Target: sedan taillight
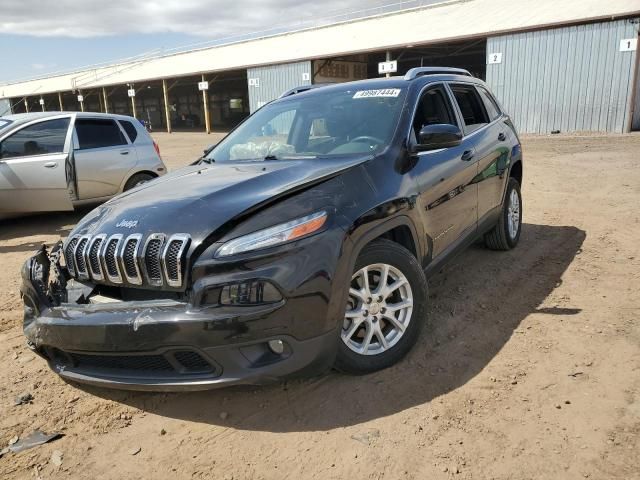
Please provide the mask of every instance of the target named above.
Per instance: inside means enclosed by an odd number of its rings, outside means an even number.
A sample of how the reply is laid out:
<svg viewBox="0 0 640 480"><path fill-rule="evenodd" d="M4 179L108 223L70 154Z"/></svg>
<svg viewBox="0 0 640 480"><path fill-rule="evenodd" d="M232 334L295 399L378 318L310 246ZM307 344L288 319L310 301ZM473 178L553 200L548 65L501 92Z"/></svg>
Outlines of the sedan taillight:
<svg viewBox="0 0 640 480"><path fill-rule="evenodd" d="M160 149L159 148L158 144L154 141L153 140L153 145L156 152L160 158L161 159Z"/></svg>

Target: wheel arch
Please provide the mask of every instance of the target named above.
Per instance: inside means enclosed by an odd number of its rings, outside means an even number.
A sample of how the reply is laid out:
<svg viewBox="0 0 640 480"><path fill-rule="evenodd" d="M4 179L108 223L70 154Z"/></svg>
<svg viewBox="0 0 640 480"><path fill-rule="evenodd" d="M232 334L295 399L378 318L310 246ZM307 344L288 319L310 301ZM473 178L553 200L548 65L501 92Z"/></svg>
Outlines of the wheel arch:
<svg viewBox="0 0 640 480"><path fill-rule="evenodd" d="M518 182L521 186L522 185L523 173L523 167L522 162L520 159L511 165L509 173L509 177L515 178Z"/></svg>
<svg viewBox="0 0 640 480"><path fill-rule="evenodd" d="M421 264L421 253L422 249L418 237L417 230L411 218L405 214L401 214L385 220L368 229L357 236L354 240L352 235L353 246L350 261L351 271L355 263L357 257L364 247L379 238L385 238L395 242L404 247L412 253ZM354 224L364 223L360 220Z"/></svg>
<svg viewBox="0 0 640 480"><path fill-rule="evenodd" d="M134 176L138 174L146 174L150 175L154 178L158 178L159 176L157 173L150 170L134 170L130 172L124 177L124 178L120 186L120 193L122 193L123 192L126 185L130 179Z"/></svg>

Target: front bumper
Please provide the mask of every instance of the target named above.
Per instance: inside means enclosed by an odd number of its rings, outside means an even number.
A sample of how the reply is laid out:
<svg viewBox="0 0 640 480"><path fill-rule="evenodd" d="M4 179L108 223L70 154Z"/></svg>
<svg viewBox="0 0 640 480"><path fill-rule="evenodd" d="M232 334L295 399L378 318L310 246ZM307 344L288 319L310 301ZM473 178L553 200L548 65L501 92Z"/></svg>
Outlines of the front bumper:
<svg viewBox="0 0 640 480"><path fill-rule="evenodd" d="M339 329L337 320L327 321L329 307L307 311L308 322L304 323L304 305L317 306L317 296L307 293L307 302L299 297L277 303L247 307L197 308L185 301L167 300L128 301L101 304L79 303L61 303L56 307L51 294L49 270L54 270L57 260L48 256L43 250L26 262L23 268L21 291L25 305L24 331L29 347L47 360L51 368L64 378L72 381L118 389L168 391L205 389L236 384L264 384L287 378L319 374L329 369L333 364L339 339ZM268 346L271 340L282 341L282 352ZM279 258L279 265L286 265L286 260Z"/></svg>

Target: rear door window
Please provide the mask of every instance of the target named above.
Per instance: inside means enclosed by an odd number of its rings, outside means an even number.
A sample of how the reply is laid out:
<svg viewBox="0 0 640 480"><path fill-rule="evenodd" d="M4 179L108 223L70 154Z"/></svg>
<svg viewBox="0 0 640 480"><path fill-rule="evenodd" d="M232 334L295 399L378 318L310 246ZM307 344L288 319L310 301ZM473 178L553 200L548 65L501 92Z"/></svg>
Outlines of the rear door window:
<svg viewBox="0 0 640 480"><path fill-rule="evenodd" d="M489 123L489 119L483 103L477 91L473 85L452 84L451 88L463 118L465 134L468 134L480 128Z"/></svg>
<svg viewBox="0 0 640 480"><path fill-rule="evenodd" d="M133 143L134 143L138 135L138 131L132 123L132 122L124 120L119 120L119 124L120 123L127 134L132 144Z"/></svg>
<svg viewBox="0 0 640 480"><path fill-rule="evenodd" d="M63 153L70 120L69 118L60 118L36 123L25 127L3 140L0 146L0 158L4 159L8 158L37 155Z"/></svg>
<svg viewBox="0 0 640 480"><path fill-rule="evenodd" d="M80 150L118 146L127 145L127 142L122 132L114 120L108 119L88 119L78 118L75 123L75 127Z"/></svg>

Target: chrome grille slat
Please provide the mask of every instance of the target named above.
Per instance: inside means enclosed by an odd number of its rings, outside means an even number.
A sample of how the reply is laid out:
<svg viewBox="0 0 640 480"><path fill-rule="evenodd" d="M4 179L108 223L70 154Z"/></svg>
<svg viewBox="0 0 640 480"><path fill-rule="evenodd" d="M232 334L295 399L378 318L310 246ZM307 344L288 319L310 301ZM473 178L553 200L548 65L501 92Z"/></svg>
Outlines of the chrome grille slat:
<svg viewBox="0 0 640 480"><path fill-rule="evenodd" d="M79 236L73 236L69 241L65 250L65 261L68 269L72 276L75 276L76 272L74 254L75 248L79 239Z"/></svg>
<svg viewBox="0 0 640 480"><path fill-rule="evenodd" d="M122 267L122 271L127 282L136 285L142 285L142 278L138 264L138 252L142 237L142 234L134 234L128 236L124 241L119 257Z"/></svg>
<svg viewBox="0 0 640 480"><path fill-rule="evenodd" d="M101 256L102 256L104 269L107 278L111 283L121 284L123 281L117 256L119 252L123 236L120 234L114 234L105 243L104 241L105 246Z"/></svg>
<svg viewBox="0 0 640 480"><path fill-rule="evenodd" d="M186 234L175 234L170 237L167 242L163 252L162 259L163 269L168 285L174 287L180 287L182 284L182 258L190 239L190 236Z"/></svg>
<svg viewBox="0 0 640 480"><path fill-rule="evenodd" d="M80 279L88 279L89 277L85 256L85 252L90 238L89 236L82 236L78 241L74 249L74 253L73 255L75 263L75 267L77 274Z"/></svg>
<svg viewBox="0 0 640 480"><path fill-rule="evenodd" d="M157 286L161 286L163 282L161 260L162 249L165 239L165 235L155 233L157 234L151 234L147 239L143 251L142 264L145 278L150 285Z"/></svg>
<svg viewBox="0 0 640 480"><path fill-rule="evenodd" d="M100 254L102 244L106 238L106 234L100 234L91 239L86 250L86 262L88 266L90 276L95 280L103 280L104 276Z"/></svg>

